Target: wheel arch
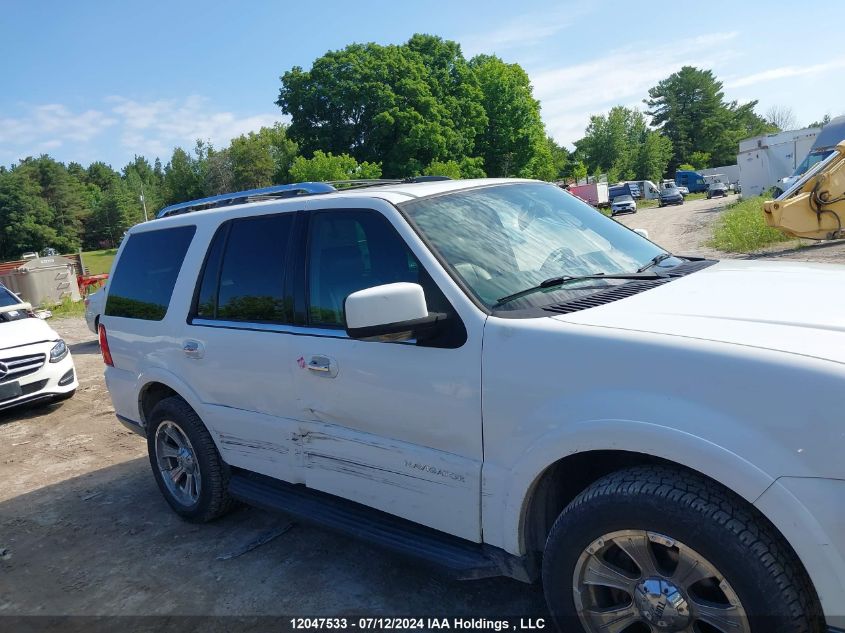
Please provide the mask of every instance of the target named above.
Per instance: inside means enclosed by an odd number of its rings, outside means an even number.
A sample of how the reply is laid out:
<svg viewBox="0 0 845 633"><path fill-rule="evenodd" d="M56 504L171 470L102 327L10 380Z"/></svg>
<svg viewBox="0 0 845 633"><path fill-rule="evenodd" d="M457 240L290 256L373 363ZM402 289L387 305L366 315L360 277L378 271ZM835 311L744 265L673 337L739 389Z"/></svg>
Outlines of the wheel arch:
<svg viewBox="0 0 845 633"><path fill-rule="evenodd" d="M166 397L177 396L186 402L197 414L201 419L203 418L200 398L191 389L176 376L165 370L151 370L141 374L137 379L135 391L137 395L137 406L139 418L145 427L148 422L149 414L157 403Z"/></svg>
<svg viewBox="0 0 845 633"><path fill-rule="evenodd" d="M746 503L751 511L759 517L782 541L811 580L816 582L821 575L814 572L818 566L814 560L792 542L783 528L785 522L755 503L775 486L768 486L754 498L749 498L737 492L718 478L685 464L652 454L612 449L601 449L569 454L548 465L537 477L528 491L524 500L519 532L523 551L539 559L552 525L564 508L590 485L602 477L616 471L640 465L659 465L700 476L720 486ZM818 593L818 588L813 581L813 587Z"/></svg>

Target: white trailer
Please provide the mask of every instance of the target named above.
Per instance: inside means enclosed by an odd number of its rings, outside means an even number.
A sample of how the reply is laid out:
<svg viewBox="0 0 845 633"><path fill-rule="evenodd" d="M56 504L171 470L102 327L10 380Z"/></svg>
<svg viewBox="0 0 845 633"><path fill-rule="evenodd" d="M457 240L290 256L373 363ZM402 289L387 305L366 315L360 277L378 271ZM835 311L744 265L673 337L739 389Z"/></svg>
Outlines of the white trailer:
<svg viewBox="0 0 845 633"><path fill-rule="evenodd" d="M603 207L609 204L608 186L607 182L593 182L588 184L571 185L566 189L571 193L595 207Z"/></svg>
<svg viewBox="0 0 845 633"><path fill-rule="evenodd" d="M738 164L716 167L697 170L705 179L708 183L715 182L721 182L727 185L737 183L740 179L740 168Z"/></svg>
<svg viewBox="0 0 845 633"><path fill-rule="evenodd" d="M642 200L659 199L659 188L654 182L647 180L640 180L638 181L625 181L623 182L637 184L641 194Z"/></svg>
<svg viewBox="0 0 845 633"><path fill-rule="evenodd" d="M809 151L820 128L807 128L800 130L789 131L754 137L740 141L737 162L740 171L739 180L744 195L752 196L761 194L768 189L776 186L781 179L791 175L799 163Z"/></svg>

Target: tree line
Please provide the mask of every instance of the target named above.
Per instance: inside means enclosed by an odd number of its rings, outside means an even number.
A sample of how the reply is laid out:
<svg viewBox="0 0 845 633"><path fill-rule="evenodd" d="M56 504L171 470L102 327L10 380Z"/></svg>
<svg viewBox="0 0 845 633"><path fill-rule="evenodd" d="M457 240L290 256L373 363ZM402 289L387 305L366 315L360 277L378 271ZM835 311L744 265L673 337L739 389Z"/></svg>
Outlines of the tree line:
<svg viewBox="0 0 845 633"><path fill-rule="evenodd" d="M440 175L456 178L517 176L552 181L576 180L591 174L607 173L608 179L659 179L685 163L701 167L733 163L739 139L777 129L775 125L753 112L756 103L725 102L721 84L710 71L686 66L649 90L645 112L617 105L606 114L591 116L584 135L571 152L557 144L547 133L526 71L491 54L465 59L458 43L419 33L402 45L354 44L317 58L308 70L295 66L283 74L276 104L291 120L239 136L220 149L201 139L190 152L176 147L167 163L137 156L119 171L100 161L85 167L72 161L66 165L46 155L27 158L9 168L0 167L0 259L18 258L22 252L52 247L64 252L117 245L127 227L144 220L144 205L150 218L165 205L222 193L291 182Z"/></svg>

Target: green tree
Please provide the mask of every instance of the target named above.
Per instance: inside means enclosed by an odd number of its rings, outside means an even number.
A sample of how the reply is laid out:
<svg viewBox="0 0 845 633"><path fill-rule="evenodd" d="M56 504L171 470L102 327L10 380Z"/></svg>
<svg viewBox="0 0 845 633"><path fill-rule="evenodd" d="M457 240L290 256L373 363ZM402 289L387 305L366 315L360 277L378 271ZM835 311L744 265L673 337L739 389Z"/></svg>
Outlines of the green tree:
<svg viewBox="0 0 845 633"><path fill-rule="evenodd" d="M635 169L635 179L649 180L658 183L663 178L672 155L672 145L669 139L655 131L649 130L643 136L637 154Z"/></svg>
<svg viewBox="0 0 845 633"><path fill-rule="evenodd" d="M203 187L204 195L211 196L244 189L253 187L240 187L235 184L235 179L233 163L231 155L231 147L218 151L213 150L208 153Z"/></svg>
<svg viewBox="0 0 845 633"><path fill-rule="evenodd" d="M15 168L0 175L0 257L5 260L19 258L24 251L39 251L56 244L57 232L52 226L54 218L47 201L42 197L40 185L26 173Z"/></svg>
<svg viewBox="0 0 845 633"><path fill-rule="evenodd" d="M434 161L422 170L422 175L445 176L454 179L462 179L461 165L456 161L453 160L449 161Z"/></svg>
<svg viewBox="0 0 845 633"><path fill-rule="evenodd" d="M148 219L154 218L156 213L164 206L165 196L162 179L156 173L154 167L150 165L146 158L136 155L133 160L124 167L122 171L123 178L128 192L132 198L130 218L134 223L144 221L144 206L146 205Z"/></svg>
<svg viewBox="0 0 845 633"><path fill-rule="evenodd" d="M252 132L233 139L228 150L233 174L234 188L239 189L247 189L263 187L284 182L288 179L290 167L299 150L297 144L288 138L285 125L278 123L272 127L263 127L257 132Z"/></svg>
<svg viewBox="0 0 845 633"><path fill-rule="evenodd" d="M654 126L672 142L673 154L669 164L670 171L674 171L682 162L690 163L693 152L702 152L710 155L710 163L718 165L735 162L739 139L768 132L775 129L754 112L756 100L739 106L736 102L725 102L721 84L711 71L685 66L680 70L661 81L649 90L649 98L645 100Z"/></svg>
<svg viewBox="0 0 845 633"><path fill-rule="evenodd" d="M671 155L671 141L649 128L641 111L620 106L614 106L607 115L593 115L582 139L576 142L576 154L585 163L589 173L607 175L609 181L642 179L655 180L661 179Z"/></svg>
<svg viewBox="0 0 845 633"><path fill-rule="evenodd" d="M814 121L807 126L809 127L822 127L828 124L831 120L831 115L827 112L822 118L822 119Z"/></svg>
<svg viewBox="0 0 845 633"><path fill-rule="evenodd" d="M70 174L64 164L57 162L45 154L36 159L26 159L16 168L37 183L40 188L40 195L47 202L52 214L51 226L56 232L53 244L48 245L62 252L69 252L77 249L80 244L83 222L89 212L89 199L85 185Z"/></svg>
<svg viewBox="0 0 845 633"><path fill-rule="evenodd" d="M472 154L474 138L486 123L474 76L468 69L457 44L428 36L416 36L404 45L352 44L339 51L331 51L314 61L309 71L296 66L284 74L277 104L292 119L287 133L299 144L303 154L310 155L317 150L340 154L347 153L360 162L382 162L384 174L390 177L400 177L418 173L434 160L457 160Z"/></svg>
<svg viewBox="0 0 845 633"><path fill-rule="evenodd" d="M699 151L695 151L690 154L689 158L689 162L693 165L695 169L704 169L710 166L710 154L706 152Z"/></svg>
<svg viewBox="0 0 845 633"><path fill-rule="evenodd" d="M124 180L117 179L102 194L97 201L91 215L86 236L88 246L97 248L116 247L124 233L131 226L139 221L138 214L137 199Z"/></svg>
<svg viewBox="0 0 845 633"><path fill-rule="evenodd" d="M485 178L487 175L484 169L484 162L482 157L464 157L459 162L462 178Z"/></svg>
<svg viewBox="0 0 845 633"><path fill-rule="evenodd" d="M309 160L302 156L298 156L293 162L290 169L290 178L295 182L323 181L361 179L373 179L382 177L380 164L364 162L360 163L347 154L335 155L317 150Z"/></svg>
<svg viewBox="0 0 845 633"><path fill-rule="evenodd" d="M552 180L557 176L551 151L540 114L540 103L534 98L528 74L517 64L507 64L497 57L490 55L478 55L469 62L476 75L483 94L483 103L487 118L487 123L476 144L478 154L483 157L486 173L493 177L518 175Z"/></svg>
<svg viewBox="0 0 845 633"><path fill-rule="evenodd" d="M164 182L165 200L167 204L172 204L187 201L204 197L208 152L208 146L201 141L197 141L193 157L181 148L175 148L170 161L164 169Z"/></svg>

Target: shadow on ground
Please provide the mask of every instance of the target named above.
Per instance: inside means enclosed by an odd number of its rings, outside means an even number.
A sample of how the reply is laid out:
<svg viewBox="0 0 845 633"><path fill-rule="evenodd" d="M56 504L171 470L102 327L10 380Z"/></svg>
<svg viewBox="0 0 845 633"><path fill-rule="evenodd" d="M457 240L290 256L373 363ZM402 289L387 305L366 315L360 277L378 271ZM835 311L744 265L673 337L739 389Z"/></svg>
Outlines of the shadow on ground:
<svg viewBox="0 0 845 633"><path fill-rule="evenodd" d="M72 355L93 354L100 355L100 349L98 340L91 340L67 345Z"/></svg>
<svg viewBox="0 0 845 633"><path fill-rule="evenodd" d="M224 561L217 558L235 554L261 536L288 523L288 518L245 507L215 522L202 525L187 524L171 512L156 487L145 458L137 458L0 502L0 624L10 616L179 615L226 616L448 616L507 618L545 614L541 589L506 579L455 582L441 572L334 533L300 524L262 546ZM237 620L230 620L226 630L238 629ZM58 628L69 629L73 621L66 621Z"/></svg>

